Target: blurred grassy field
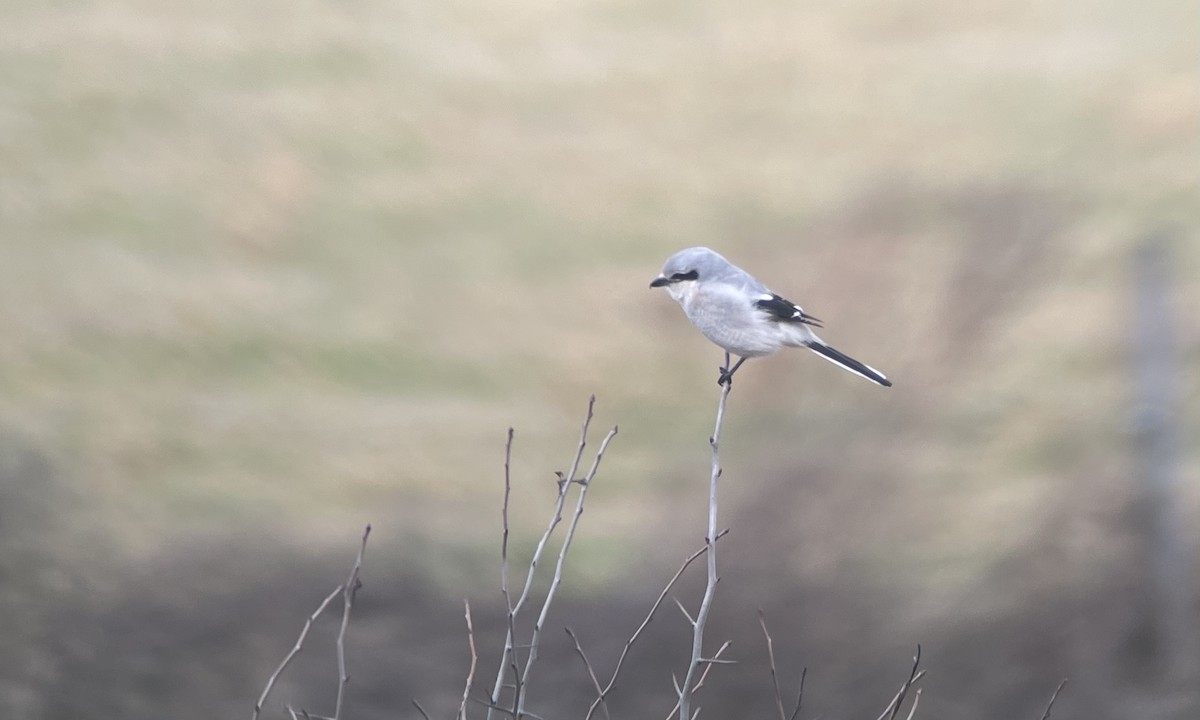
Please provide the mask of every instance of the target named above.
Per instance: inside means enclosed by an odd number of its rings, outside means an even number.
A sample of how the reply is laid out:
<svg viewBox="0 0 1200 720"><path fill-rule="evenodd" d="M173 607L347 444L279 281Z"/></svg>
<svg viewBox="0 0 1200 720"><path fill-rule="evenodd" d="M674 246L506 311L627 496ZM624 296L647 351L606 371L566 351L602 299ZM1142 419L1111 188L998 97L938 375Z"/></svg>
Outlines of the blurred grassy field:
<svg viewBox="0 0 1200 720"><path fill-rule="evenodd" d="M712 245L827 322L826 340L890 374L897 387L883 392L800 353L752 363L734 393L725 446L731 517L769 512L786 576L834 578L845 572L936 592L935 609L910 607L907 614L1019 604L1033 591L1075 581L1122 551L1110 525L1128 500L1130 251L1149 229L1174 225L1179 318L1197 306L1200 120L1194 4L882 2L489 2L15 2L0 13L0 435L45 457L73 499L56 514L60 530L16 542L62 544L55 557L82 586L116 594L124 564L152 561L198 537L340 549L371 519L380 538L457 589L489 586L505 428L518 428L513 473L525 498L569 460L588 394L599 395L597 428L622 425L593 498L577 583L619 579L629 552L652 545L668 566L698 539L718 353L685 323L677 306L645 287L667 255L684 245ZM1184 437L1199 437L1200 328L1182 324ZM1040 564L1001 594L987 573L1049 545L1072 569ZM1197 455L1185 447L1189 519L1197 518ZM545 506L529 499L514 511L529 534Z"/></svg>

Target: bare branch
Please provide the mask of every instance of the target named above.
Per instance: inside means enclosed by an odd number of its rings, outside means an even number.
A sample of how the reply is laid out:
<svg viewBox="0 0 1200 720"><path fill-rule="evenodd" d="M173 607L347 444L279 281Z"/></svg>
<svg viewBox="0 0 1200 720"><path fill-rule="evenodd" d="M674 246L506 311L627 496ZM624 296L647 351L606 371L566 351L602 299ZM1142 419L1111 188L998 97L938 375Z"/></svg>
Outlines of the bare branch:
<svg viewBox="0 0 1200 720"><path fill-rule="evenodd" d="M488 720L492 720L495 711L500 709L499 702L510 668L513 674L513 692L511 710L503 710L516 718L533 715L524 711L524 687L537 654L537 646L550 602L561 580L562 565L577 526L587 488L600 462L606 447L618 430L614 426L601 445L588 477L580 479L576 477L587 441L587 434L594 413L595 395L589 398L586 416L581 427L579 444L568 474L558 473L558 492L552 517L535 548L521 593L514 603L508 590L507 547L508 515L508 498L512 488L509 473L509 462L511 451L511 435L506 449L505 472L505 502L503 511L505 531L505 539L502 551L502 588L506 596L508 629L500 664L490 698ZM524 670L520 670L516 650L516 617L529 598L537 569L551 536L561 521L567 494L573 484L578 484L582 488L577 508L559 553L559 558L550 592L535 625Z"/></svg>
<svg viewBox="0 0 1200 720"><path fill-rule="evenodd" d="M507 663L516 677L518 669L513 642L515 635L515 621L516 609L513 602L509 586L509 563L508 556L509 534L509 506L511 491L511 453L514 436L514 428L509 427L505 446L504 471L504 491L502 511L503 534L502 538L501 589L505 600L507 629L506 640L500 663L496 682L491 699L492 704L498 703L500 693L503 688ZM489 709L488 718L492 718L492 713Z"/></svg>
<svg viewBox="0 0 1200 720"><path fill-rule="evenodd" d="M509 503L511 490L510 471L511 452L514 435L514 429L509 426L505 447L504 470L504 491L502 509L502 517L503 529L501 551L502 558L501 571L501 589L505 599L508 611L511 615L513 608L509 590L508 581L509 570L508 559L509 525Z"/></svg>
<svg viewBox="0 0 1200 720"><path fill-rule="evenodd" d="M913 664L908 678L877 720L884 720L885 717L889 720L894 720L899 712L905 697L910 688L925 675L925 671L918 671L921 654L921 647L919 644L913 659Z"/></svg>
<svg viewBox="0 0 1200 720"><path fill-rule="evenodd" d="M796 720L801 709L803 697L807 669L806 667L802 669L799 684L799 689L797 698L794 709L788 720Z"/></svg>
<svg viewBox="0 0 1200 720"><path fill-rule="evenodd" d="M345 654L345 637L348 627L353 603L357 592L361 585L359 575L362 567L365 550L372 527L368 523L365 527L357 556L347 581L343 588L343 614L336 643L339 674L339 683L333 720L341 720L345 689L349 680L349 676L346 669Z"/></svg>
<svg viewBox="0 0 1200 720"><path fill-rule="evenodd" d="M558 556L552 580L533 630L528 654L521 682L527 687L530 679L532 666L537 659L541 633L558 588L561 584L564 565L584 509L587 494L609 444L618 432L618 427L614 426L602 441L590 469L585 477L579 481L580 489L577 499L575 512L568 525ZM518 703L516 716L518 720L524 713L524 702L527 696L527 690ZM579 448L581 453L586 443L586 435L587 423L585 422ZM579 460L578 452L568 479L574 479ZM594 395L589 403L588 422L590 422Z"/></svg>
<svg viewBox="0 0 1200 720"><path fill-rule="evenodd" d="M343 590L343 586L339 585L324 599L313 613L308 617L296 642L291 650L285 657L269 678L254 708L251 720L257 720L268 697L279 677L293 659L300 651L312 625L328 606Z"/></svg>
<svg viewBox="0 0 1200 720"><path fill-rule="evenodd" d="M467 720L467 714L466 709L475 673L477 662L477 656L470 605L468 600L464 599L464 610L470 653L470 664L466 680L462 699L458 715L458 720Z"/></svg>
<svg viewBox="0 0 1200 720"><path fill-rule="evenodd" d="M759 622L763 632L766 641L770 673L780 720L788 720L784 709L780 687L778 680L776 664L773 649L773 640L768 630L765 620L765 616L761 608L758 611Z"/></svg>
<svg viewBox="0 0 1200 720"><path fill-rule="evenodd" d="M693 627L693 638L691 658L679 698L679 720L690 720L691 715L690 708L692 694L699 686L699 682L692 684L696 674L700 671L705 627L712 604L718 579L716 566L715 540L717 535L718 499L719 480L721 473L719 454L719 440L728 398L732 385L731 381L722 383L714 432L710 440L712 456L706 542L709 548L707 555L707 581L705 591ZM730 368L730 355L726 351L724 369ZM706 665L703 672L707 673L712 665Z"/></svg>
<svg viewBox="0 0 1200 720"><path fill-rule="evenodd" d="M571 483L560 482L555 507L549 524L539 540L530 563L522 593L508 614L509 635L506 639L505 655L514 675L514 691L512 711L513 718L519 717L518 709L523 705L523 679L515 652L515 618L530 595L537 567L549 539L561 520L567 492ZM493 695L493 703L497 703L499 698L498 690L503 681L506 667L502 661L500 674L497 679L497 691ZM591 420L591 404L589 410L586 422Z"/></svg>
<svg viewBox="0 0 1200 720"><path fill-rule="evenodd" d="M603 704L605 716L611 720L606 702L604 702L604 691L601 687L597 676L593 667L586 656L576 635L570 627L566 627L565 631L571 638L574 644L576 652L580 657L591 680L594 688L597 694L598 701Z"/></svg>
<svg viewBox="0 0 1200 720"><path fill-rule="evenodd" d="M413 706L417 709L425 720L430 720L430 716L428 714L418 701L412 698L411 702Z"/></svg>
<svg viewBox="0 0 1200 720"><path fill-rule="evenodd" d="M596 399L593 393L589 398L585 419L581 427L579 444L571 466L570 470L566 475L567 481L574 481L587 443L587 436L590 423L593 418L594 405Z"/></svg>
<svg viewBox="0 0 1200 720"><path fill-rule="evenodd" d="M913 720L919 703L919 699L923 689L918 687L915 692L912 705L908 714L906 720Z"/></svg>
<svg viewBox="0 0 1200 720"><path fill-rule="evenodd" d="M1055 690L1040 720L1048 720L1050 717L1052 707L1058 696L1068 682L1068 680L1064 678L1059 684Z"/></svg>
<svg viewBox="0 0 1200 720"><path fill-rule="evenodd" d="M696 624L696 620L690 615L684 605L676 598L672 598L676 604L677 607L680 611L685 617L688 621L690 625L694 628Z"/></svg>
<svg viewBox="0 0 1200 720"><path fill-rule="evenodd" d="M512 716L513 710L504 706L496 705L486 699L471 698L472 702L476 703L493 711ZM536 714L526 711L522 717L529 718L533 720L543 720L545 719Z"/></svg>
<svg viewBox="0 0 1200 720"><path fill-rule="evenodd" d="M598 705L605 702L606 697L613 689L625 660L632 646L652 620L671 590L690 565L697 559L708 551L708 543L695 552L685 560L677 572L668 582L660 593L642 622L626 642L617 662L609 681L589 709L584 720L590 720ZM717 535L717 541L727 534L729 530L724 530Z"/></svg>
<svg viewBox="0 0 1200 720"><path fill-rule="evenodd" d="M712 666L711 664L703 664L703 668L695 685L693 691L698 690L703 686L705 681ZM727 650L731 643L727 640L718 650L713 659L719 659L722 654ZM668 715L667 720L671 719L679 708L679 702L678 700ZM679 683L673 676L674 683L677 695L683 696ZM695 710L698 712L699 708Z"/></svg>
<svg viewBox="0 0 1200 720"><path fill-rule="evenodd" d="M509 503L511 491L510 465L514 430L509 427L505 448L504 473L504 497L502 509L503 530L502 547L501 586L507 608L507 630L505 642L489 704L488 720L492 720L494 711L499 708L500 695L506 684L507 673L511 668L515 681L512 713L515 717L516 704L521 694L520 676L515 644L516 629L515 620L530 591L535 570L548 539L561 518L561 510L565 500L566 484L560 484L556 507L549 525L541 537L533 555L522 593L515 603L512 599L509 583L508 542L509 536ZM591 414L589 405L589 420Z"/></svg>

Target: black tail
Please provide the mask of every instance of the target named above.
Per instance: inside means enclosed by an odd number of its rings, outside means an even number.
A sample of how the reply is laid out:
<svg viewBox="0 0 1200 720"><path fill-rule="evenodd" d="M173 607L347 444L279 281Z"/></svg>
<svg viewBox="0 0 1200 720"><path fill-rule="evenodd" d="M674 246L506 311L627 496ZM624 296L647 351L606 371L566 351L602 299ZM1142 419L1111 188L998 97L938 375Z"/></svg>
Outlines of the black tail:
<svg viewBox="0 0 1200 720"><path fill-rule="evenodd" d="M885 387L891 387L893 383L880 372L850 357L827 345L818 342L807 345L809 349L826 359L849 371Z"/></svg>

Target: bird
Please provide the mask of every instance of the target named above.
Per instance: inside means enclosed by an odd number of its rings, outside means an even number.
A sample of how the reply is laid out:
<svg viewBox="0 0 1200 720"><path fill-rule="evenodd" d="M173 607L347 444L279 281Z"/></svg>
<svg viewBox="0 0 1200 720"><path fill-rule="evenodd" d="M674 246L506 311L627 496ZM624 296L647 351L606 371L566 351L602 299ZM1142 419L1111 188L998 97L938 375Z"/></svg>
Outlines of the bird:
<svg viewBox="0 0 1200 720"><path fill-rule="evenodd" d="M805 347L838 366L883 387L891 387L892 383L883 373L835 349L820 339L811 329L824 327L819 319L807 313L798 305L772 291L754 277L707 247L692 247L680 251L668 258L659 275L650 282L650 288L664 288L679 303L689 320L711 341L726 351L726 363L720 370L718 385L731 384L733 375L747 359L770 355L785 347ZM737 363L730 368L730 355L739 356Z"/></svg>

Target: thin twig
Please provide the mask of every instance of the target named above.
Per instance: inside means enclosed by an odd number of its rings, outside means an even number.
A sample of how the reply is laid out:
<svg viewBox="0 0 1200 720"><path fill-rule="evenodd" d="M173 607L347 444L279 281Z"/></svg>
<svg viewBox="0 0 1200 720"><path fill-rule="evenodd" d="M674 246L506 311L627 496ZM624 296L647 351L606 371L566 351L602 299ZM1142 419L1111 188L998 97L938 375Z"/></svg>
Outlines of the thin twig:
<svg viewBox="0 0 1200 720"><path fill-rule="evenodd" d="M690 614L680 600L674 597L672 598L680 612L682 613L692 627L696 626L696 621Z"/></svg>
<svg viewBox="0 0 1200 720"><path fill-rule="evenodd" d="M370 524L365 527L357 556L347 581L343 588L343 599L344 603L341 623L336 643L339 674L339 683L333 720L341 720L345 688L349 681L349 676L346 669L345 654L345 637L348 627L352 608L356 594L361 585L359 577L363 562L366 546L371 530Z"/></svg>
<svg viewBox="0 0 1200 720"><path fill-rule="evenodd" d="M493 711L512 716L512 709L507 707L493 704L485 698L484 699L476 698L470 698L474 702ZM531 712L526 711L522 716L534 720L545 720L542 717Z"/></svg>
<svg viewBox="0 0 1200 720"><path fill-rule="evenodd" d="M889 720L894 720L902 705L905 697L910 688L925 675L923 670L918 670L920 662L921 652L921 647L919 644L916 650L908 679L904 683L880 716L877 720L884 720L885 717Z"/></svg>
<svg viewBox="0 0 1200 720"><path fill-rule="evenodd" d="M257 720L266 701L276 682L281 674L300 651L312 625L328 606L343 590L343 586L339 585L322 601L314 612L308 617L296 642L291 650L285 657L269 678L253 710L252 720Z"/></svg>
<svg viewBox="0 0 1200 720"><path fill-rule="evenodd" d="M688 669L683 681L679 699L679 720L690 720L691 714L690 707L692 694L700 685L693 686L693 680L701 665L700 660L703 655L704 632L713 600L718 579L716 567L715 539L717 532L719 478L721 474L719 454L719 439L728 397L732 386L731 381L722 384L714 432L710 440L712 457L706 542L710 548L707 554L707 581L705 591L693 627L693 638L691 658ZM725 369L730 367L730 354L725 352ZM711 665L704 668L706 673Z"/></svg>
<svg viewBox="0 0 1200 720"><path fill-rule="evenodd" d="M698 689L702 687L708 675L711 665L709 665L702 672L694 689ZM720 659L720 657L731 645L731 641L725 641L715 654L713 660L715 661Z"/></svg>
<svg viewBox="0 0 1200 720"><path fill-rule="evenodd" d="M918 706L920 697L922 692L922 688L918 687L915 692L912 705L908 714L906 720L913 720Z"/></svg>
<svg viewBox="0 0 1200 720"><path fill-rule="evenodd" d="M467 716L466 709L471 688L473 683L477 662L477 656L470 605L468 600L464 599L465 616L470 654L470 664L466 680L462 699L458 715L458 720L466 720Z"/></svg>
<svg viewBox="0 0 1200 720"><path fill-rule="evenodd" d="M578 482L580 486L575 511L568 525L557 559L552 580L532 632L529 650L521 682L527 688L517 705L517 720L524 714L524 703L528 694L527 690L533 664L537 659L541 634L552 603L562 580L564 565L584 509L587 495L609 444L618 432L618 427L614 426L601 442L588 473ZM567 478L569 482L574 482L579 460L578 453L571 472ZM581 453L586 441L586 428L579 444ZM594 402L594 395L589 406L589 421L591 413L591 406Z"/></svg>
<svg viewBox="0 0 1200 720"><path fill-rule="evenodd" d="M790 715L785 714L777 672L776 664L773 649L773 640L767 628L765 621L765 615L760 607L758 612L760 625L763 631L766 641L771 677L775 695L777 707L781 720L795 720L799 713L802 705L804 685L807 669L802 667L799 683L799 688L796 702L793 710Z"/></svg>
<svg viewBox="0 0 1200 720"><path fill-rule="evenodd" d="M522 592L509 615L509 628L511 635L506 641L506 652L514 679L514 692L511 713L515 720L519 720L524 701L523 688L524 676L520 669L515 646L515 622L516 616L530 595L537 568L548 541L562 519L562 513L567 493L571 485L559 472L558 494L551 519L545 531L539 540L529 566ZM592 406L595 396L592 396L583 428L584 435L592 417ZM578 457L582 452L585 441L581 440L576 462L572 469L577 468ZM498 686L503 678L502 674L498 679ZM493 710L489 710L489 720ZM498 700L498 692L494 697Z"/></svg>
<svg viewBox="0 0 1200 720"><path fill-rule="evenodd" d="M502 511L503 529L501 579L501 586L507 610L506 620L507 626L506 644L500 665L500 673L497 679L496 689L492 697L493 705L499 701L499 693L506 669L506 660L515 678L518 674L518 666L512 641L515 637L515 623L516 609L513 603L509 586L509 565L508 556L509 532L509 513L511 489L511 453L514 436L514 428L510 427L507 434L504 463L504 494ZM488 719L492 718L492 712L489 708Z"/></svg>
<svg viewBox="0 0 1200 720"><path fill-rule="evenodd" d="M516 720L520 720L520 712L524 703L524 676L521 670L516 652L515 635L515 618L529 596L537 567L548 540L562 518L562 511L567 493L571 484L563 479L560 472L556 504L550 523L540 539L530 563L526 580L521 596L508 614L509 635L506 639L505 655L513 677L513 690L512 707L506 711ZM497 677L497 688L499 688L504 675ZM489 720L495 708L489 708ZM499 694L496 692L494 704L498 702ZM588 421L592 413L589 405ZM506 669L502 663L502 672Z"/></svg>
<svg viewBox="0 0 1200 720"><path fill-rule="evenodd" d="M802 670L799 682L799 688L796 702L793 711L788 720L795 720L799 714L802 706L804 687L807 671L805 666Z"/></svg>
<svg viewBox="0 0 1200 720"><path fill-rule="evenodd" d="M509 568L508 563L509 521L509 503L511 490L510 471L511 453L514 434L514 428L509 427L505 446L504 469L504 489L502 509L502 517L503 529L501 551L502 558L501 571L501 589L505 599L508 612L512 612L512 605L508 583Z"/></svg>
<svg viewBox="0 0 1200 720"><path fill-rule="evenodd" d="M607 684L590 707L584 720L591 720L598 705L606 704L606 698L615 686L618 676L633 645L652 620L674 586L686 570L694 561L707 552L709 547L706 542L705 546L696 551L684 561L679 569L668 582L660 593L642 622L626 642ZM717 541L725 536L729 530L724 530L717 534Z"/></svg>
<svg viewBox="0 0 1200 720"><path fill-rule="evenodd" d="M498 703L508 668L516 675L518 669L513 642L515 637L515 618L518 608L512 600L509 584L509 563L508 556L509 534L509 505L511 490L511 453L515 430L509 426L505 445L504 470L504 491L502 509L503 530L501 552L501 590L505 600L507 628L505 644L499 666L496 680L490 700L489 710L487 718L491 720L493 713L491 707Z"/></svg>
<svg viewBox="0 0 1200 720"><path fill-rule="evenodd" d="M1058 696L1068 682L1068 681L1065 677L1059 684L1055 690L1040 720L1048 720L1050 717L1052 707Z"/></svg>
<svg viewBox="0 0 1200 720"><path fill-rule="evenodd" d="M580 657L585 667L592 682L598 698L603 698L605 692L601 687L597 676L593 667L586 656L576 635L570 627L566 627L565 631L571 638L574 644L576 652ZM605 717L611 720L606 703L604 705Z"/></svg>
<svg viewBox="0 0 1200 720"><path fill-rule="evenodd" d="M778 680L776 663L773 648L773 640L768 630L765 620L765 615L760 607L758 611L758 617L766 642L769 664L770 673L780 720L787 720L787 716L784 709L780 687Z"/></svg>
<svg viewBox="0 0 1200 720"><path fill-rule="evenodd" d="M708 674L712 667L712 663L701 663L703 668L692 691L698 690L703 687ZM727 640L718 650L713 659L719 659L722 654L727 650L731 643ZM678 699L675 705L667 716L667 720L671 720L675 713L680 708ZM677 695L682 696L682 692L677 680L675 686ZM698 712L699 708L695 711Z"/></svg>
<svg viewBox="0 0 1200 720"><path fill-rule="evenodd" d="M492 720L495 711L499 709L500 694L506 685L505 680L510 667L514 677L512 708L501 710L517 718L521 714L523 690L522 674L518 667L515 642L516 628L516 618L530 594L536 571L549 539L561 520L567 492L575 479L586 443L586 437L593 415L595 398L593 394L589 399L586 416L581 428L579 445L569 473L565 476L559 472L558 494L550 522L536 545L521 594L514 603L509 594L507 579L507 553L508 497L511 486L509 475L509 461L511 449L511 431L506 449L505 470L505 503L503 508L505 531L505 539L502 551L502 585L508 607L507 619L508 629L495 683L490 698L488 720Z"/></svg>
<svg viewBox="0 0 1200 720"><path fill-rule="evenodd" d="M412 698L411 702L413 706L417 709L425 720L430 720L430 716L428 714L418 701Z"/></svg>

